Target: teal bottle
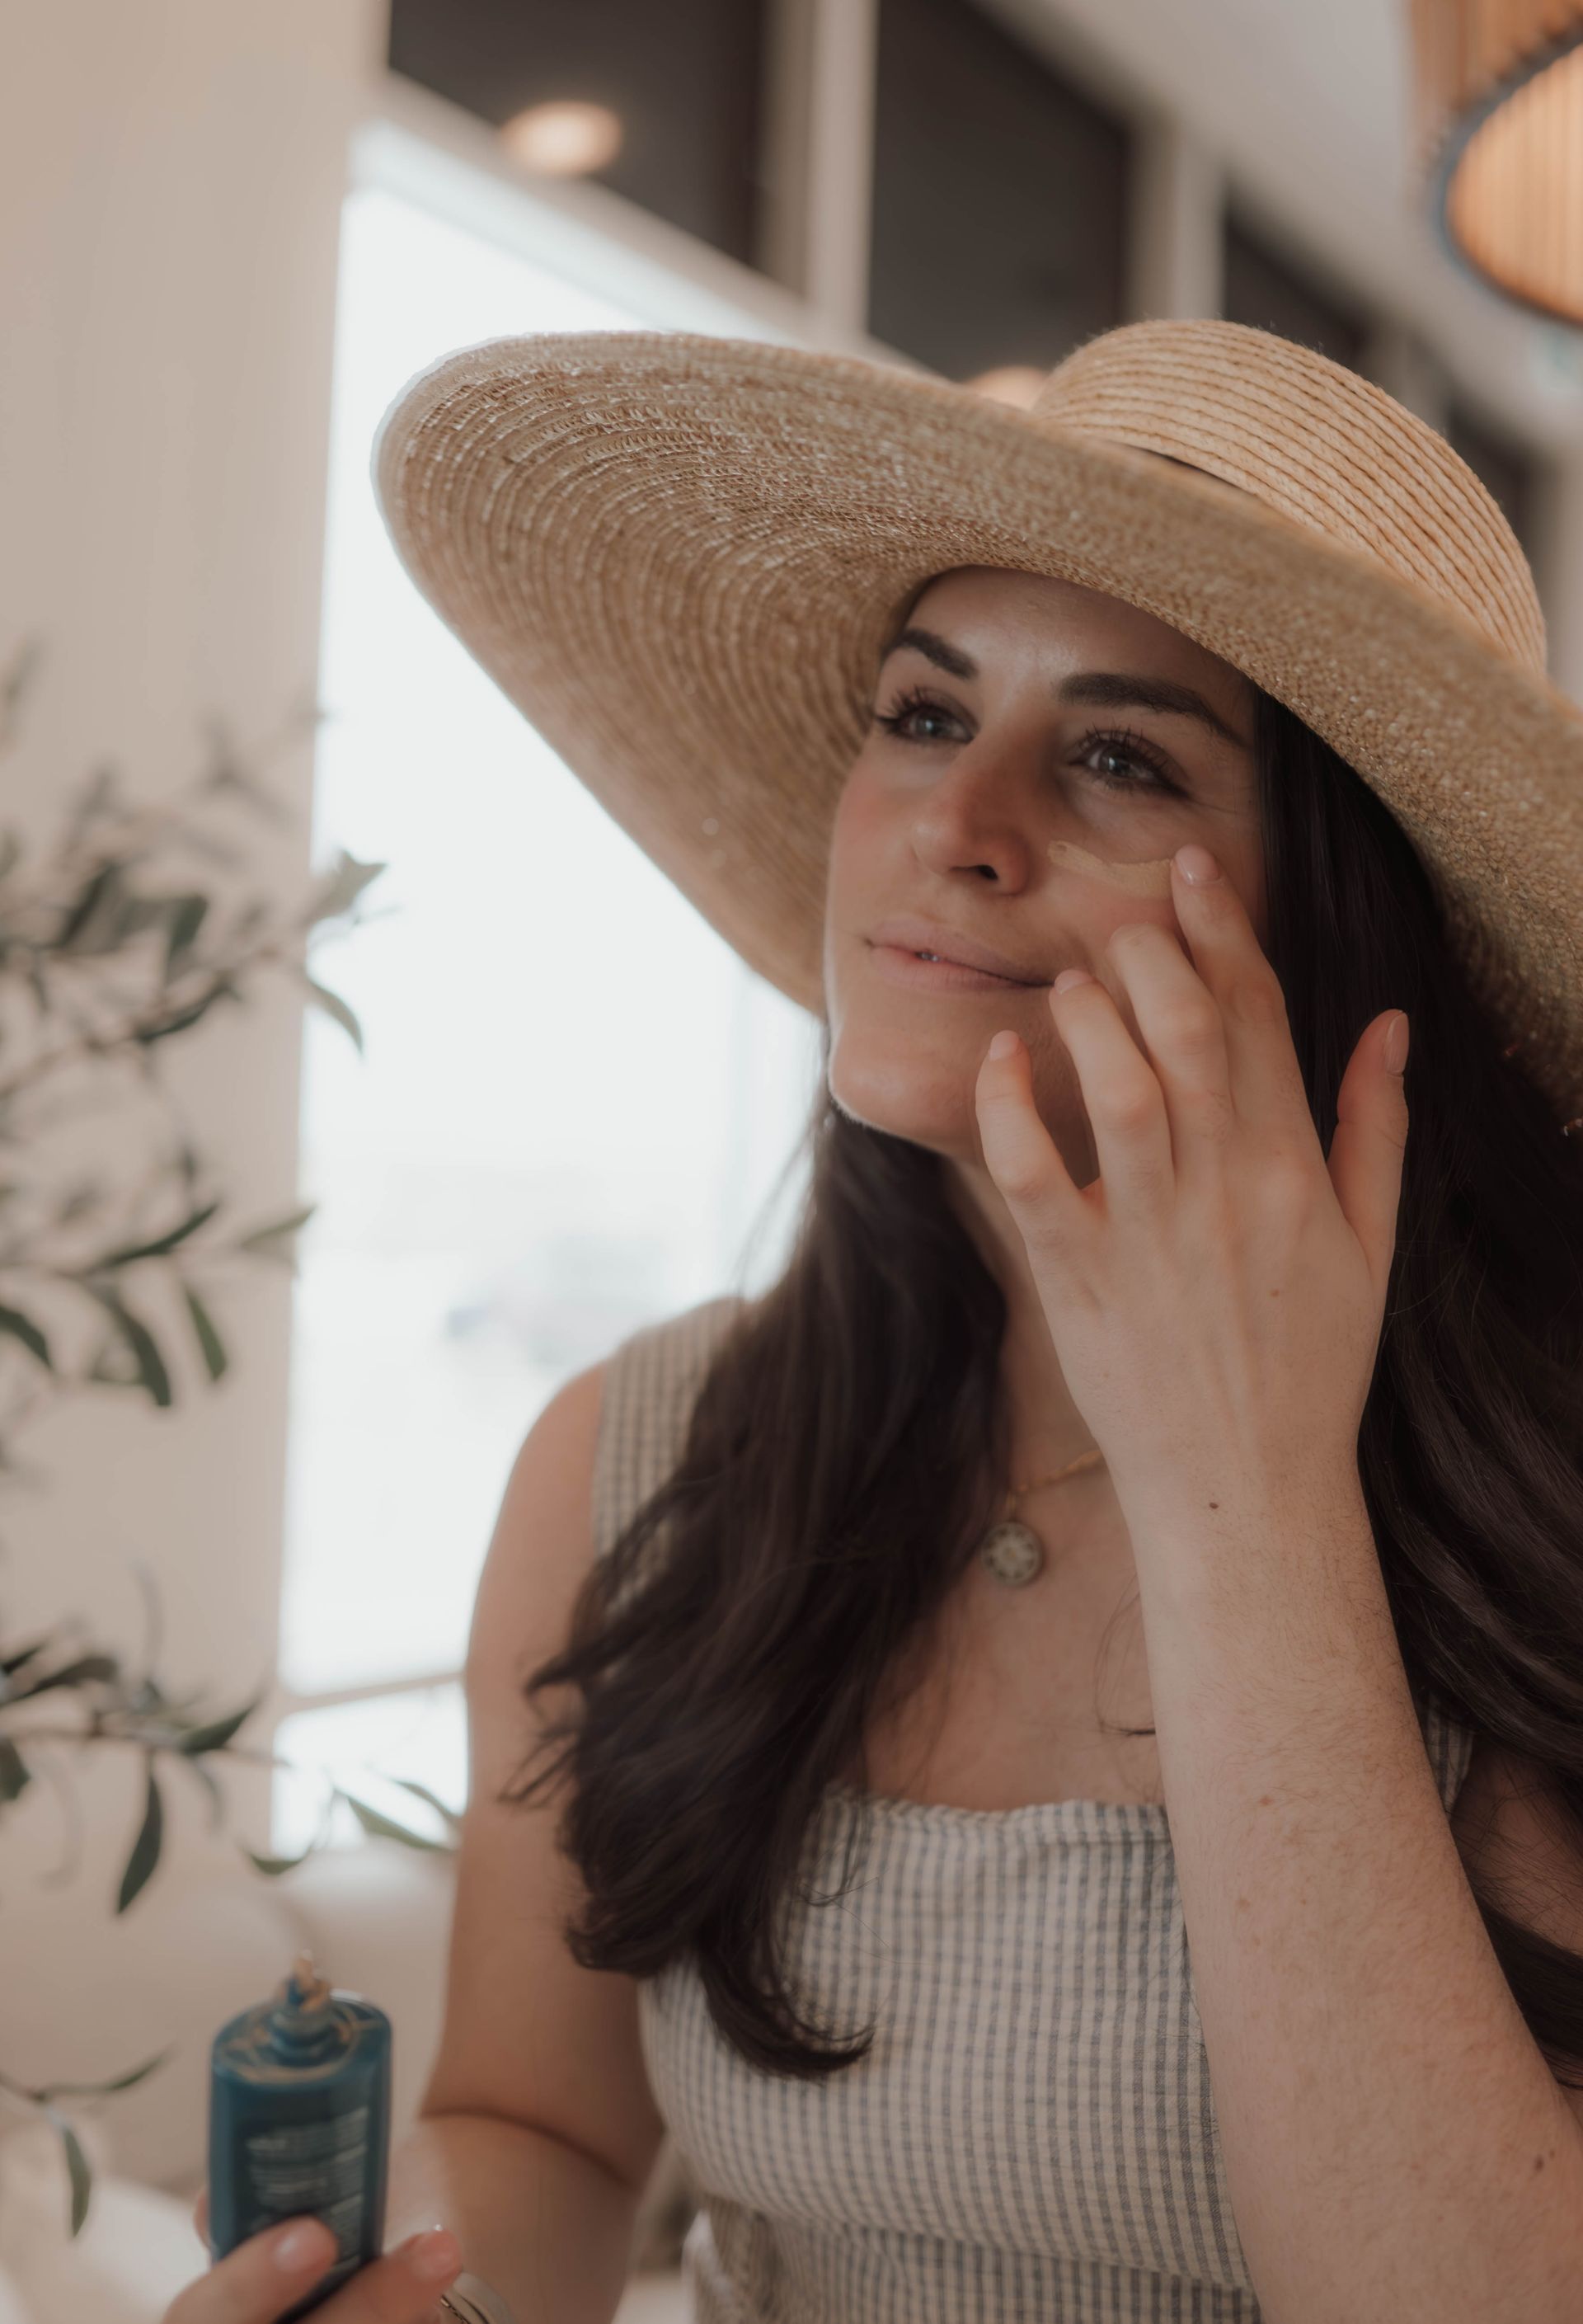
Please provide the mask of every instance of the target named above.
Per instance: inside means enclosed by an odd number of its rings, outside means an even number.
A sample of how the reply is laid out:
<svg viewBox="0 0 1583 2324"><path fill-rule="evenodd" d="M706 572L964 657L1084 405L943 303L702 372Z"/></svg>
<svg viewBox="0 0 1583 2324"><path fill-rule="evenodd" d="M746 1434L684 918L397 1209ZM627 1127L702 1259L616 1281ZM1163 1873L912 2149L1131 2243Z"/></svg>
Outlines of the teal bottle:
<svg viewBox="0 0 1583 2324"><path fill-rule="evenodd" d="M332 1988L303 1951L274 1996L232 2018L216 2035L211 2051L208 2157L210 2258L217 2260L247 2238L290 2217L315 2214L336 2236L336 2259L305 2298L281 2315L282 2324L317 2307L382 2248L389 2148L391 2029L385 2013L356 1994Z"/></svg>

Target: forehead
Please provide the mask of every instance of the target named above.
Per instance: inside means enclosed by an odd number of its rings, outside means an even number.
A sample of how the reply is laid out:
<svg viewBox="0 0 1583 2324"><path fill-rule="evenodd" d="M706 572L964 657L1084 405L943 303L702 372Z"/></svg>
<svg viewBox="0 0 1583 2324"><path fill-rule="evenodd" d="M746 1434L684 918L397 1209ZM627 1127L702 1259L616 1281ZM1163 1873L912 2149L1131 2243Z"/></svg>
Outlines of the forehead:
<svg viewBox="0 0 1583 2324"><path fill-rule="evenodd" d="M888 635L893 636L907 622L939 630L981 663L996 653L1054 657L1065 667L1097 666L1154 671L1193 683L1218 699L1245 696L1253 691L1243 673L1154 615L1117 598L1061 578L993 567L962 567L931 576L899 610Z"/></svg>

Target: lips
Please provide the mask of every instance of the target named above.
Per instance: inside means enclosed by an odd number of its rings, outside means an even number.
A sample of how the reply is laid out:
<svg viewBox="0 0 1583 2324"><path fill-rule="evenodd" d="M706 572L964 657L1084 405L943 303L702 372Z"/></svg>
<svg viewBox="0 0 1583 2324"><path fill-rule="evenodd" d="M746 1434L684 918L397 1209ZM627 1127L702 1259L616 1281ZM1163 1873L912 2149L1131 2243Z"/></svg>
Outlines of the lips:
<svg viewBox="0 0 1583 2324"><path fill-rule="evenodd" d="M908 953L934 955L937 959L994 975L1025 986L1045 986L1051 980L989 945L953 927L916 915L899 915L888 918L870 932L868 942L876 946L893 946Z"/></svg>

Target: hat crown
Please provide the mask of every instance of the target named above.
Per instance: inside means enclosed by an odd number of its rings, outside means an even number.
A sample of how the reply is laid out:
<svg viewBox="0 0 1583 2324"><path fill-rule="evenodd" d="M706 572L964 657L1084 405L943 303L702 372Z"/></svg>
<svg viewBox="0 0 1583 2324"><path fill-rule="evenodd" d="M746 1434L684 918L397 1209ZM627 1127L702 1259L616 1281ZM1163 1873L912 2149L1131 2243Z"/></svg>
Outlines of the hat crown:
<svg viewBox="0 0 1583 2324"><path fill-rule="evenodd" d="M1511 526L1481 481L1440 435L1376 385L1315 351L1263 330L1225 321L1172 319L1125 325L1089 341L1052 371L1028 410L1033 420L1171 457L1238 487L1309 530L1357 549L1472 622L1496 651L1541 674L1546 664L1545 622L1530 569Z"/></svg>

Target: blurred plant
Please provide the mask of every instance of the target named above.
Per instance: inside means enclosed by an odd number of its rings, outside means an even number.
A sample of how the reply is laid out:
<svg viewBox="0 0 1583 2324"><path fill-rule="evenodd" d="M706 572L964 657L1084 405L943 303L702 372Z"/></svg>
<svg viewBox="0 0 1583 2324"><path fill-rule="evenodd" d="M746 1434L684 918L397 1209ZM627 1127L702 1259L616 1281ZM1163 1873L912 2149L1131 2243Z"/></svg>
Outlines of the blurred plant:
<svg viewBox="0 0 1583 2324"><path fill-rule="evenodd" d="M175 1288L208 1379L220 1379L229 1357L200 1283L214 1260L261 1257L295 1265L293 1236L312 1214L312 1205L226 1237L214 1224L225 1206L161 1070L169 1041L197 1028L222 1002L242 1002L246 980L262 969L282 969L362 1047L362 1030L350 1007L309 972L308 953L373 916L357 912L362 893L384 869L342 853L298 907L283 911L258 894L226 898L183 875L173 861L185 854L233 873L245 855L216 825L218 816L241 810L276 826L292 819L216 723L211 724L209 765L180 795L153 807L125 803L115 770L104 765L89 779L56 841L33 860L15 830L0 831L0 1331L20 1357L0 1402L0 1473L15 1470L12 1440L38 1410L87 1385L126 1388L163 1407L176 1401L166 1351L131 1289L162 1275ZM96 1169L62 1166L60 1130L112 1105L122 1113L115 1139L95 1137ZM28 646L0 683L0 755L14 742L19 705L39 656ZM152 1116L154 1149L139 1169L127 1167L129 1105ZM85 1359L72 1363L59 1343L86 1314L97 1330ZM317 706L291 717L273 748L291 747L322 720Z"/></svg>
<svg viewBox="0 0 1583 2324"><path fill-rule="evenodd" d="M360 899L386 867L341 853L299 905L282 910L267 896L231 893L247 853L215 825L239 811L278 827L294 818L259 779L259 765L314 731L324 715L315 705L292 715L262 760L245 761L218 721L210 723L208 764L185 792L154 807L126 802L112 766L92 774L54 842L34 856L15 830L0 830L0 1484L43 1481L13 1450L21 1428L65 1397L93 1388L128 1392L162 1408L177 1402L170 1338L162 1335L158 1296L189 1335L207 1384L225 1376L230 1358L211 1304L210 1272L225 1262L263 1260L296 1268L296 1235L317 1206L225 1233L226 1191L198 1149L161 1067L169 1042L199 1026L222 1001L243 1002L257 972L281 970L363 1049L362 1028L348 1005L308 970L308 954L371 918ZM116 1747L143 1755L143 1810L114 1901L122 1914L144 1888L160 1861L166 1823L161 1771L179 1765L205 1794L214 1831L226 1816L216 1761L290 1764L237 1741L262 1693L226 1711L169 1692L157 1676L159 1611L152 1578L142 1569L150 1630L137 1676L73 1618L23 1645L0 1637L0 1815L39 1777L57 1790L68 1843L48 1883L73 1877L81 1822L60 1753ZM0 2100L41 2113L59 2133L70 2181L72 2235L87 2217L91 2171L61 2099L126 2090L156 2070L168 2050L109 2080L27 2087L0 2072ZM457 1817L420 1784L403 1785L438 1814L447 1838L429 1840L326 1778L325 1807L309 1849L288 1859L241 1850L262 1874L286 1872L323 1843L343 1801L368 1834L442 1851L453 1845ZM41 651L30 641L0 678L0 757L13 746ZM94 1168L75 1169L60 1157L61 1130L109 1110L116 1111L116 1136L93 1135ZM127 1116L140 1108L149 1119L142 1157ZM220 875L203 884L179 864L184 854Z"/></svg>
<svg viewBox="0 0 1583 2324"><path fill-rule="evenodd" d="M204 1793L211 1833L224 1828L227 1803L212 1762L227 1760L296 1768L297 1763L237 1740L262 1694L217 1716L200 1693L175 1697L155 1675L160 1615L153 1582L146 1568L135 1568L148 1609L149 1635L138 1676L131 1676L120 1656L85 1637L79 1622L68 1621L21 1647L0 1641L0 1813L15 1803L36 1777L51 1782L62 1809L66 1844L60 1861L43 1877L48 1886L72 1879L79 1864L81 1829L68 1774L59 1766L60 1750L128 1747L142 1755L144 1777L141 1816L115 1892L113 1911L122 1915L145 1887L161 1861L167 1821L161 1771L179 1767ZM273 1877L294 1868L327 1841L337 1804L344 1803L367 1834L437 1854L453 1852L461 1818L427 1786L408 1778L388 1778L437 1813L446 1837L436 1840L385 1814L320 1770L325 1794L317 1831L306 1849L288 1858L262 1854L238 1840L239 1850L259 1872ZM106 2096L129 2089L156 2070L170 2054L169 2049L105 2081L28 2087L0 2072L0 2098L41 2115L60 2135L70 2183L72 2236L87 2220L92 2175L80 2139L58 2102L68 2096Z"/></svg>

